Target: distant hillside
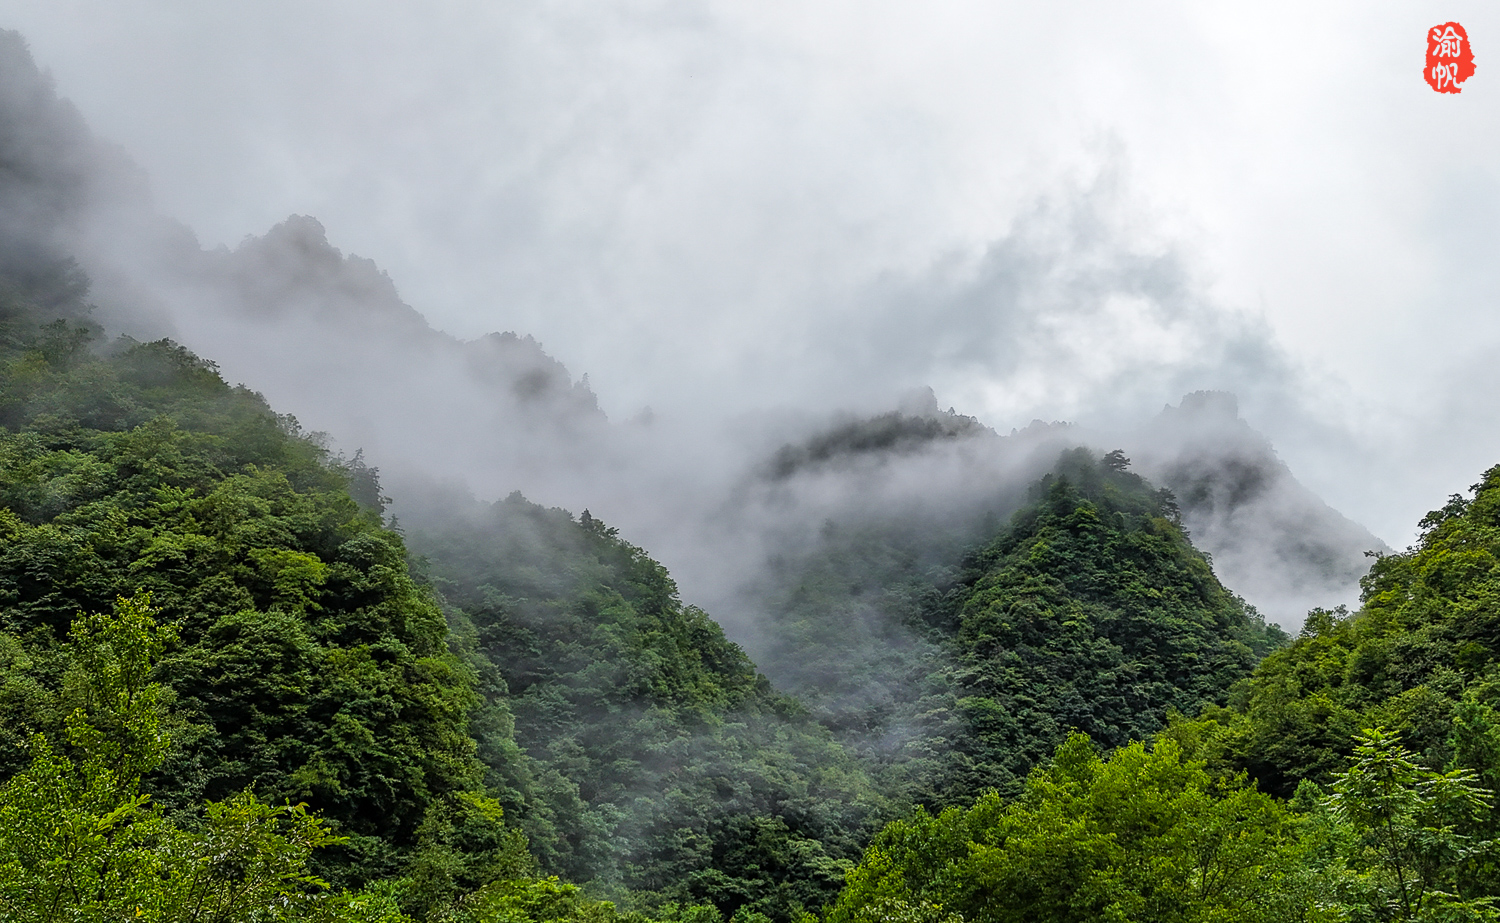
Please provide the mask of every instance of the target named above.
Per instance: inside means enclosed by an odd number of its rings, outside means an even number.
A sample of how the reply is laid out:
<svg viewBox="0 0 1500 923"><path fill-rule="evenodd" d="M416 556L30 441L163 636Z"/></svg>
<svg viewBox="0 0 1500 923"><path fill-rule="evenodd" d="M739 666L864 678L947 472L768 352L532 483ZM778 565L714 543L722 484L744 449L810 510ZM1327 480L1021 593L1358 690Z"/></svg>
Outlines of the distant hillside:
<svg viewBox="0 0 1500 923"><path fill-rule="evenodd" d="M1218 392L1198 392L1185 396L1178 407L1168 407L1135 438L1135 454L1142 472L1174 492L1193 543L1211 555L1216 573L1225 584L1248 597L1267 618L1296 627L1309 609L1353 603L1357 599L1359 582L1371 564L1366 552L1388 553L1387 544L1331 508L1299 482L1264 437L1239 417L1234 395Z"/></svg>
<svg viewBox="0 0 1500 923"><path fill-rule="evenodd" d="M76 237L83 231L89 209L139 205L145 200L145 175L118 149L95 138L74 106L59 99L51 80L38 69L20 33L0 29L0 254L5 254L3 268L12 272L25 268L30 262L17 257L49 248L71 254Z"/></svg>
<svg viewBox="0 0 1500 923"><path fill-rule="evenodd" d="M431 328L421 314L401 300L393 282L373 261L343 254L329 243L321 223L308 216L292 216L260 237L248 239L233 251L207 251L183 268L189 292L201 300L201 309L178 319L187 334L219 348L215 352L242 364L253 379L278 383L301 366L317 373L325 388L318 398L341 408L363 392L371 403L396 396L396 387L381 380L395 378L401 389L426 395L438 403L460 396L433 374L449 370L461 384L493 402L486 423L524 428L602 420L595 396L532 339L506 332L464 343ZM292 353L267 360L257 344ZM343 383L349 391L329 393L325 385ZM394 403L392 410L408 410L410 402ZM235 338L248 335L254 339L247 344Z"/></svg>
<svg viewBox="0 0 1500 923"><path fill-rule="evenodd" d="M346 449L362 448L395 478L411 471L455 477L494 471L493 489L502 492L581 464L605 419L591 390L529 337L500 332L467 343L432 329L420 314L401 300L394 284L372 261L344 254L330 244L317 220L296 215L231 250L204 251L186 228L155 214L145 179L122 152L98 139L37 68L18 33L0 32L0 269L39 265L38 254L77 258L93 280L94 318L110 334L125 333L145 341L167 336L214 360L228 381L250 383L282 411L294 413L311 429L328 432Z"/></svg>
<svg viewBox="0 0 1500 923"><path fill-rule="evenodd" d="M1210 714L1214 753L1231 764L1248 770L1268 790L1289 796L1303 780L1325 783L1347 758L1355 732L1378 725L1399 733L1428 765L1466 767L1478 772L1486 786L1500 784L1500 651L1500 466L1487 471L1469 496L1456 495L1422 520L1420 541L1407 551L1380 556L1363 581L1363 605L1353 614L1342 610L1313 612L1293 645L1268 657L1234 699L1230 709ZM1490 825L1500 831L1500 817L1494 817Z"/></svg>
<svg viewBox="0 0 1500 923"><path fill-rule="evenodd" d="M1062 456L1055 471L1037 486L1033 503L1015 516L1010 527L968 559L963 576L926 617L951 632L957 661L948 673L957 697L956 717L965 734L954 746L951 787L955 796L1019 779L1076 729L1107 748L1144 738L1161 726L1168 710L1191 712L1223 698L1285 635L1256 618L1223 586L1181 530L1172 497L1127 470L1129 461L1116 451L1097 461L1082 449Z"/></svg>
<svg viewBox="0 0 1500 923"><path fill-rule="evenodd" d="M667 571L586 511L580 517L531 504L518 494L488 505L451 494L423 498L405 524L413 550L427 556L430 579L439 587L480 676L491 713L479 721L480 756L489 766L492 785L507 793L509 815L527 831L544 868L633 904L711 902L728 916L753 912L788 921L831 900L864 840L897 808L873 787L864 771L795 700L775 690L705 612L682 603Z"/></svg>
<svg viewBox="0 0 1500 923"><path fill-rule="evenodd" d="M901 409L866 418L849 418L826 427L800 442L784 444L760 470L763 475L773 481L781 481L808 470L827 467L837 469L922 452L937 443L985 434L993 436L994 432L973 417L939 410L935 397L929 388L908 397Z"/></svg>
<svg viewBox="0 0 1500 923"><path fill-rule="evenodd" d="M1028 495L975 493L967 516L945 510L927 519L919 508L873 509L826 523L814 545L779 558L758 589L769 612L756 656L772 677L799 696L873 767L887 789L928 804L961 803L985 787L1013 787L1075 728L1112 747L1158 730L1170 708L1189 712L1224 699L1263 654L1285 640L1225 589L1181 530L1173 498L1131 472L1121 452L1098 459L1081 449L1066 451ZM991 456L1005 453L1008 440L989 434L975 443Z"/></svg>
<svg viewBox="0 0 1500 923"><path fill-rule="evenodd" d="M509 489L532 482L541 473L572 467L607 421L586 381L576 380L532 338L504 332L465 342L431 328L421 314L401 300L394 284L372 261L342 253L328 242L322 226L312 218L295 216L230 251L181 250L157 290L174 305L173 323L181 339L217 357L228 376L255 383L269 398L347 445L360 446L397 480L414 471L452 477L494 472L489 489Z"/></svg>

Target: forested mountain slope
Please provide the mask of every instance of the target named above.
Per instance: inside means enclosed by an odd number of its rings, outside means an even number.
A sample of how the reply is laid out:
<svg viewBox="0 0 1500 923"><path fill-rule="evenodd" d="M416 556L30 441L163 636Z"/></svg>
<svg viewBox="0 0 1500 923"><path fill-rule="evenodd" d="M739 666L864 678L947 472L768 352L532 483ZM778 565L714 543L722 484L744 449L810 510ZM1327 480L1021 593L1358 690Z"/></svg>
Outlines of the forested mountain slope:
<svg viewBox="0 0 1500 923"><path fill-rule="evenodd" d="M1495 618L1500 526L1500 472L1497 466L1472 491L1426 517L1417 547L1378 559L1364 583L1364 604L1357 613L1315 611L1295 643L1269 654L1231 693L1228 706L1210 706L1195 717L1178 716L1150 741L1139 740L1102 756L1085 734L1074 734L1029 776L1016 799L990 794L934 814L919 810L878 834L827 918L832 923L867 923L895 919L931 921L1087 921L1105 919L1165 921L1493 921L1500 898L1500 814L1494 799L1500 768Z"/></svg>
<svg viewBox="0 0 1500 923"><path fill-rule="evenodd" d="M435 595L411 577L402 538L381 523L379 485L360 460L338 460L248 389L228 387L210 364L171 342L99 344L77 267L48 248L33 248L0 275L0 907L11 920L51 920L59 912L165 920L220 919L350 920L617 919L617 912L554 880L537 879L523 836L503 821L472 734L482 717L490 750L515 756L501 701L483 705L474 666L456 651Z"/></svg>
<svg viewBox="0 0 1500 923"><path fill-rule="evenodd" d="M1065 452L1003 529L989 516L971 518L965 529L910 529L907 521L870 518L846 528L830 523L816 552L788 565L787 593L773 605L767 667L873 766L887 789L927 804L961 803L988 787L1011 790L1074 729L1112 748L1155 732L1171 710L1193 711L1220 701L1283 636L1221 585L1181 528L1173 499L1128 470L1128 460L1116 451L1100 459L1081 449Z"/></svg>
<svg viewBox="0 0 1500 923"><path fill-rule="evenodd" d="M426 498L414 507L428 513L402 521L414 549L426 557L428 572L468 637L488 698L514 715L514 740L528 757L519 774L504 752L481 735L481 753L546 868L621 897L626 888L640 901L712 902L728 915L743 909L787 920L832 900L847 863L891 808L863 771L797 701L775 690L703 611L683 604L667 571L592 516L538 507L517 494L487 506L462 497Z"/></svg>
<svg viewBox="0 0 1500 923"><path fill-rule="evenodd" d="M970 793L1019 779L1075 729L1111 749L1152 734L1171 710L1191 712L1225 697L1230 687L1249 673L1261 655L1285 638L1224 588L1181 530L1173 497L1126 470L1129 462L1117 451L1097 460L1081 449L1063 455L1055 473L1038 484L1036 502L1016 516L1009 529L971 558L960 581L927 617L953 637L957 663L947 672L957 698L957 715L966 733L954 745L948 785L954 793Z"/></svg>
<svg viewBox="0 0 1500 923"><path fill-rule="evenodd" d="M99 356L83 278L69 260L0 278L0 650L0 773L9 777L33 761L32 734L58 738L69 710L67 638L77 612L109 611L116 599L146 593L175 633L155 669L166 689L171 742L145 783L167 810L189 820L205 801L222 802L248 787L268 803L304 802L344 839L311 855L313 864L340 886L409 880L434 853L449 855L448 890L486 883L462 869L500 849L506 875L525 873L528 860L512 833L478 806L496 794L529 833L542 866L630 903L664 908L702 902L789 919L828 901L886 804L856 766L794 700L775 692L706 614L682 604L666 570L591 517L541 509L517 495L488 507L451 508L410 524L458 631L451 635L437 596L409 576L403 540L381 523L381 485L360 459L338 460L249 390L228 387L210 364L174 344L120 341ZM438 897L411 885L405 906L419 909Z"/></svg>
<svg viewBox="0 0 1500 923"><path fill-rule="evenodd" d="M479 769L464 727L475 694L463 666L446 648L444 619L430 597L407 577L402 541L349 496L354 473L343 469L250 391L227 387L210 365L171 343L117 344L110 359L94 357L80 299L85 285L68 261L57 261L48 274L5 279L0 389L0 629L40 652L61 642L78 611L108 611L116 597L146 592L176 623L182 642L161 667L176 695L182 745L159 770L166 801L187 806L253 785L268 800L306 801L352 838L336 860L340 876L356 882L391 872L398 850L411 846L428 807L477 784ZM56 730L64 715L48 708L7 713L3 761L11 772L20 764L27 733Z"/></svg>
<svg viewBox="0 0 1500 923"><path fill-rule="evenodd" d="M1211 751L1229 764L1249 770L1268 790L1289 795L1303 779L1322 782L1347 758L1352 733L1377 724L1395 731L1431 765L1474 769L1491 789L1500 790L1500 716L1495 712L1500 691L1500 466L1488 470L1469 496L1457 495L1423 519L1419 543L1403 552L1378 557L1364 583L1364 605L1356 612L1313 612L1300 635L1290 646L1269 656L1249 681L1236 691L1230 709L1211 712L1204 724L1213 729Z"/></svg>
<svg viewBox="0 0 1500 923"><path fill-rule="evenodd" d="M992 786L1011 790L1073 730L1085 731L1110 748L1153 734L1172 710L1191 712L1223 700L1263 653L1285 639L1221 586L1178 526L1171 497L1132 473L1120 452L1099 459L1080 449L1065 453L1005 529L983 516L964 532L914 530L875 521L848 530L831 525L769 626L776 672L857 760L845 755L794 701L772 691L704 614L682 604L666 571L592 517L542 509L516 495L488 506L455 496L422 498L403 525L457 619L472 630L475 661L515 720L515 740L528 757L521 775L493 749L489 761L546 865L575 879L680 900L710 900L729 912L744 905L779 917L816 906L867 824L911 803L960 804Z"/></svg>

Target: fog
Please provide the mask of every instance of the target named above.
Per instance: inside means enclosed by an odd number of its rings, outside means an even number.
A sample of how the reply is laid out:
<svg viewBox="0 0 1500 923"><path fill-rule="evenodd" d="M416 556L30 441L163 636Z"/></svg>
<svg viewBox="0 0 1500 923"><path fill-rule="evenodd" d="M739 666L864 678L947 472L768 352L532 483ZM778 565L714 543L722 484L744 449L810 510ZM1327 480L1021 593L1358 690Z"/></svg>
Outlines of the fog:
<svg viewBox="0 0 1500 923"><path fill-rule="evenodd" d="M1288 625L1308 606L1352 601L1349 553L1412 541L1417 520L1500 458L1494 411L1496 322L1496 108L1483 63L1490 9L1330 4L1233 10L1162 2L1130 10L1083 2L1048 12L967 3L919 13L894 5L678 4L444 4L430 8L344 3L34 5L0 2L0 26L17 29L101 141L56 184L89 190L45 220L7 206L12 226L54 225L93 275L100 318L113 332L176 337L348 452L363 449L397 499L443 481L490 500L518 489L538 502L592 510L672 568L687 596L751 639L756 575L770 553L814 545L824 522L885 510L1003 512L1062 445L1126 448L1148 477L1190 485L1250 457L1258 474L1250 502L1208 486L1185 519L1230 586ZM898 409L911 421L974 417L974 430L859 452L771 478L777 452ZM1419 78L1424 28L1457 17L1478 43L1479 72L1456 98L1434 95ZM1288 571L1289 537L1313 519L1340 561L1332 583ZM1161 411L1203 391L1234 393L1238 404L1203 398L1174 417ZM77 135L54 118L50 140Z"/></svg>

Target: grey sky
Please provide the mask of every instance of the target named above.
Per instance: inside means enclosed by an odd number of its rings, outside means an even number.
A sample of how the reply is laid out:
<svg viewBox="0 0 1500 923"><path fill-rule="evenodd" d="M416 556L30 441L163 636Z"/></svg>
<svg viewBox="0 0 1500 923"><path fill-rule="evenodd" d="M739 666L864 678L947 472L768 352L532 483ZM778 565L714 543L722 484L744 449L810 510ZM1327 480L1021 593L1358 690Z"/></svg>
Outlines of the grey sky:
<svg viewBox="0 0 1500 923"><path fill-rule="evenodd" d="M296 212L318 216L336 247L375 259L435 325L465 337L504 328L534 335L576 375L587 372L609 414L732 412L775 404L846 405L930 383L941 401L1005 431L1037 417L1076 419L1157 408L1196 388L1228 388L1311 488L1397 546L1409 540L1416 518L1499 460L1500 340L1500 96L1500 11L1482 2L930 4L863 2L290 2L0 1L0 26L19 29L98 134L118 142L149 171L160 209L192 226L206 244L234 244ZM1474 39L1478 72L1458 97L1435 94L1420 80L1425 28L1456 18Z"/></svg>

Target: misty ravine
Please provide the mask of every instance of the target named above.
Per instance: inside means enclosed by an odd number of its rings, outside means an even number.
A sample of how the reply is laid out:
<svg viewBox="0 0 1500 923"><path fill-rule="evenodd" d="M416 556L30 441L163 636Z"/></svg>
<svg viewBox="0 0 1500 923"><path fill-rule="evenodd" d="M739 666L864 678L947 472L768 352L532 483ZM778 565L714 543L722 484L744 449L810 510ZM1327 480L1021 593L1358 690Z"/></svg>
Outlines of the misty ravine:
<svg viewBox="0 0 1500 923"><path fill-rule="evenodd" d="M1422 519L1416 544L1398 553L1306 489L1225 391L1192 390L1152 417L1083 426L1035 421L1004 434L919 388L886 407L772 409L713 420L606 416L600 394L522 332L462 340L433 328L374 262L340 252L314 217L294 216L235 248L203 249L188 229L155 213L142 173L59 96L17 32L0 32L0 917L15 920L776 922L1500 920L1500 465Z"/></svg>

